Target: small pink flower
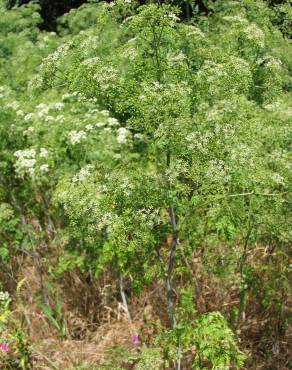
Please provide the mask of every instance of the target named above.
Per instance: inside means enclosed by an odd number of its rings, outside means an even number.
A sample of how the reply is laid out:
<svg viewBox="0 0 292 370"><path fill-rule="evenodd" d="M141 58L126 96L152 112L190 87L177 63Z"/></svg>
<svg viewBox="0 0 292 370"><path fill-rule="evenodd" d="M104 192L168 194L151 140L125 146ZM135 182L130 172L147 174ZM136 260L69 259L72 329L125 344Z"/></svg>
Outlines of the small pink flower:
<svg viewBox="0 0 292 370"><path fill-rule="evenodd" d="M4 342L0 344L0 349L5 353L7 353L9 351L9 347L7 343Z"/></svg>
<svg viewBox="0 0 292 370"><path fill-rule="evenodd" d="M140 339L139 335L136 334L132 336L132 343L135 345L139 345L140 343Z"/></svg>

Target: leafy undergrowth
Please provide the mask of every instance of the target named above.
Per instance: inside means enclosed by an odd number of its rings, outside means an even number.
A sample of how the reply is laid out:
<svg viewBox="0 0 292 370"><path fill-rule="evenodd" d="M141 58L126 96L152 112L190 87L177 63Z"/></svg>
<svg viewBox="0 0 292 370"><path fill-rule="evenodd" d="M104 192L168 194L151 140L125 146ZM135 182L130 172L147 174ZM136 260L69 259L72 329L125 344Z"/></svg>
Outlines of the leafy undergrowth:
<svg viewBox="0 0 292 370"><path fill-rule="evenodd" d="M163 281L158 280L137 295L132 295L126 285L125 290L128 295L128 303L131 319L129 319L121 300L117 276L106 272L97 280L86 274L81 274L75 271L67 273L60 279L54 279L46 272L48 268L41 257L45 250L38 250L33 254L20 256L12 262L13 269L1 275L1 279L11 291L15 291L18 280L23 281L17 296L13 296L11 312L16 324L21 322L26 344L27 368L40 369L96 370L125 369L172 369L172 362L167 366L164 342L158 339L168 326L168 316L166 306ZM244 320L239 325L234 321L239 304L237 288L226 278L222 284L222 279L208 273L203 266L203 258L199 251L190 262L197 294L195 304L197 309L194 317L201 317L206 312L222 312L227 318L238 335L240 346L247 356L247 360L242 369L289 369L290 345L291 332L280 325L289 315L289 300L281 309L276 305L266 308L264 304L258 304L262 301L261 292L255 288L249 293ZM249 261L258 271L262 284L267 284L270 278L269 274L261 269L262 264L273 264L278 256L269 254L266 248L258 246ZM183 369L191 369L197 350L195 346L184 356ZM21 359L24 354L18 348L11 356ZM182 286L189 287L189 282L187 276L181 276ZM42 308L41 301L50 308L51 315ZM209 322L205 326L198 328L201 332L212 327ZM56 309L58 298L60 302L59 314ZM210 338L206 332L207 340L212 343L212 332ZM202 364L208 369L210 365L207 361Z"/></svg>

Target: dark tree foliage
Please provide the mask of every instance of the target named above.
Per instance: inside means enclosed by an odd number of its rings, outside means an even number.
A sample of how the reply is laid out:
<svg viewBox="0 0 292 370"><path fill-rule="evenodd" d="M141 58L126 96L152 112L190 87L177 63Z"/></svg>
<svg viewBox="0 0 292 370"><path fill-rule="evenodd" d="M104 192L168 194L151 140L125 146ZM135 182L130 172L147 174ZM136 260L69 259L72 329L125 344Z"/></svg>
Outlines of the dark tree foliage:
<svg viewBox="0 0 292 370"><path fill-rule="evenodd" d="M56 26L56 19L69 11L74 8L77 8L87 1L85 0L41 0L39 1L41 8L41 14L43 21L42 28L48 30L55 30ZM20 5L25 4L30 2L30 0L7 0L7 7L10 8Z"/></svg>
<svg viewBox="0 0 292 370"><path fill-rule="evenodd" d="M42 27L43 29L51 31L56 29L56 19L72 9L77 8L83 4L87 2L87 0L39 0L41 8L41 15L43 20ZM217 1L215 0L210 1L206 0L175 0L171 2L171 3L180 7L181 9L181 17L184 19L189 19L195 14L199 14L206 15L212 13L213 7L212 5ZM10 8L24 4L28 3L32 0L7 0L7 8ZM266 0L270 6L274 6L283 4L287 4L287 0ZM151 2L146 0L140 0L141 5ZM169 3L169 1L158 0L159 3Z"/></svg>

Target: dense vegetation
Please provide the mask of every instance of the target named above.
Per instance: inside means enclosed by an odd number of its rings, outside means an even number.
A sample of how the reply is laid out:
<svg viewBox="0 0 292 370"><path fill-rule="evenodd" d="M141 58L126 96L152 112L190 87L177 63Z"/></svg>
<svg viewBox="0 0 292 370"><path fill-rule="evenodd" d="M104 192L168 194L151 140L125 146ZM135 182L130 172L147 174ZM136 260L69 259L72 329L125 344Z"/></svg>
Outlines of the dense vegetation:
<svg viewBox="0 0 292 370"><path fill-rule="evenodd" d="M289 361L289 247L292 241L291 218L291 148L292 48L289 42L292 13L288 3L271 6L260 0L226 1L207 2L211 12L194 11L181 19L181 6L154 3L141 6L133 0L118 0L114 3L89 2L57 18L56 32L43 31L39 4L33 3L7 9L7 2L0 0L0 361L1 369L107 369L289 369ZM53 359L52 351L63 350L66 343L84 346L93 342L93 334L118 322L127 324L115 334L123 338L108 343L99 358L80 358L62 363ZM55 341L39 346L49 333Z"/></svg>

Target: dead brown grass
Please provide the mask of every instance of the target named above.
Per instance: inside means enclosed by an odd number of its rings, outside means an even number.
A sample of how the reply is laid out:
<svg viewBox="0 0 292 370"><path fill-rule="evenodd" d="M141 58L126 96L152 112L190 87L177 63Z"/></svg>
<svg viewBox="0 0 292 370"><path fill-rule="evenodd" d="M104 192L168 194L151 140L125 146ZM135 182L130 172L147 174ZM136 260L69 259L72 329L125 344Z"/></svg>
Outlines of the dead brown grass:
<svg viewBox="0 0 292 370"><path fill-rule="evenodd" d="M153 338L160 328L168 324L164 286L162 281L157 281L153 287L148 287L138 297L127 291L132 320L128 320L120 300L116 277L108 272L103 274L98 281L87 274L81 274L76 271L65 274L54 282L54 286L62 298L62 308L69 333L66 338L62 338L56 329L51 325L40 308L38 300L54 304L54 298L45 283L52 279L47 272L46 262L40 251L20 253L14 260L11 266L1 270L0 278L7 289L13 293L18 281L25 277L26 281L21 293L22 308L14 307L16 313L23 316L31 345L33 369L59 370L72 369L82 365L92 368L103 362L110 347L119 347L132 349L131 336L136 333L140 334L144 343L151 344ZM245 321L237 328L241 339L241 348L248 350L251 358L247 361L246 369L255 370L290 370L291 331L282 327L283 317L291 314L289 310L289 298L283 297L285 303L280 312L272 306L267 310L263 309L256 291L249 294ZM231 321L230 313L239 303L237 282L220 279L206 271L203 266L202 257L199 253L194 255L191 265L196 296L197 309L199 313L220 309ZM264 249L259 247L249 257L251 264L258 265L269 263L269 256ZM265 272L260 272L262 281L272 278ZM181 276L181 283L189 284L188 277ZM186 364L184 370L190 369L190 365Z"/></svg>

